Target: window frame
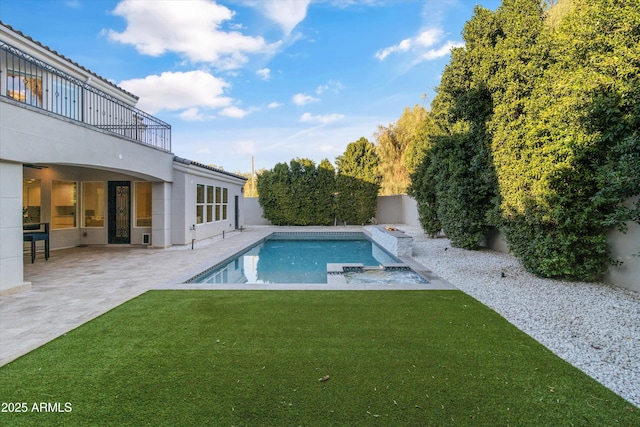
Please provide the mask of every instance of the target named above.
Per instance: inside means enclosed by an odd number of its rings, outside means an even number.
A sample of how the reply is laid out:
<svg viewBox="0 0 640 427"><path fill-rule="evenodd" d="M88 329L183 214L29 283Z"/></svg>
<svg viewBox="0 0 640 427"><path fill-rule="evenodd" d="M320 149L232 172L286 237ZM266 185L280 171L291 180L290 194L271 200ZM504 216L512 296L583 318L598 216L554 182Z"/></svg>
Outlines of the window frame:
<svg viewBox="0 0 640 427"><path fill-rule="evenodd" d="M213 210L214 210L214 185L207 185L206 188L206 223L210 223L214 222Z"/></svg>
<svg viewBox="0 0 640 427"><path fill-rule="evenodd" d="M42 223L42 179L38 178L23 178L23 191L22 195L23 217L23 224L37 224ZM38 198L38 205L31 205L31 200L30 189L37 187L32 183L37 183L38 193L34 198ZM38 215L33 217L37 220L29 221L27 220L32 217L29 213L32 212L32 208L37 208Z"/></svg>
<svg viewBox="0 0 640 427"><path fill-rule="evenodd" d="M222 221L226 221L228 219L227 215L228 207L228 188L224 187L222 189Z"/></svg>
<svg viewBox="0 0 640 427"><path fill-rule="evenodd" d="M59 230L78 229L78 182L70 180L52 180L51 187L51 230ZM72 205L58 205L56 202L56 198L67 196L56 196L56 183L68 183L73 184L73 194L71 195L73 203ZM73 225L65 224L64 217L72 217L73 221ZM59 210L55 209L59 207L61 208L65 207L74 209L67 209L65 214L59 214Z"/></svg>
<svg viewBox="0 0 640 427"><path fill-rule="evenodd" d="M134 181L134 211L133 228L151 228L153 223L152 219L153 205L153 192L152 183L149 181ZM149 225L139 225L138 222L139 218L138 217L138 201L139 203L138 196L139 196L138 189L138 185L144 185L149 187L149 216Z"/></svg>
<svg viewBox="0 0 640 427"><path fill-rule="evenodd" d="M104 199L106 196L106 186L104 181L83 181L81 184L81 196L82 194L81 202L81 228L105 228L105 221L106 217L105 212L105 203ZM87 225L86 204L88 198L85 193L85 189L87 186L87 184L95 184L101 182L103 191L102 198L102 225L99 226L95 225Z"/></svg>
<svg viewBox="0 0 640 427"><path fill-rule="evenodd" d="M204 223L205 205L205 198L206 186L203 184L196 184L196 207L195 224L199 225Z"/></svg>

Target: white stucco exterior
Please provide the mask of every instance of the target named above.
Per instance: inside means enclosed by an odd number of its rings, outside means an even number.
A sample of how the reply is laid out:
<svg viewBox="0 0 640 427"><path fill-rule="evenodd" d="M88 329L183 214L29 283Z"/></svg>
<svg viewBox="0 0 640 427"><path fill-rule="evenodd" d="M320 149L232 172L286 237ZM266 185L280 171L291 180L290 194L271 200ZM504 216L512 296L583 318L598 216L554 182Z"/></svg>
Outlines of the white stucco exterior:
<svg viewBox="0 0 640 427"><path fill-rule="evenodd" d="M0 24L0 115L0 296L29 289L30 284L24 281L24 262L32 262L24 253L23 226L34 222L50 224L50 250L83 245L126 245L156 248L188 244L194 239L204 239L242 226L243 216L242 191L246 178L174 156L170 146L170 126L135 108L136 97L11 28ZM72 112L51 106L60 89L75 97ZM212 192L204 204L198 203L197 188ZM197 209L220 214L197 219ZM154 134L152 126L162 127L162 134ZM115 223L116 209L121 214ZM216 204L215 194L222 195ZM114 114L106 108L113 107ZM71 89L63 89L66 83Z"/></svg>

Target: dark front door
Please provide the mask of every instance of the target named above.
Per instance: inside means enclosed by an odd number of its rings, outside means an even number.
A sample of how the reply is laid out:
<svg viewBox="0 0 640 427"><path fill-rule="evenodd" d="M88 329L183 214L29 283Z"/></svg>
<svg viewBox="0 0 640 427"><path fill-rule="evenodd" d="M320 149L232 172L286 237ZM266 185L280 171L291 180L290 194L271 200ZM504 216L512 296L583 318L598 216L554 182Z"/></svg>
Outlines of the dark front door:
<svg viewBox="0 0 640 427"><path fill-rule="evenodd" d="M108 244L130 244L131 204L131 185L129 181L110 181L108 190L109 194L108 199Z"/></svg>

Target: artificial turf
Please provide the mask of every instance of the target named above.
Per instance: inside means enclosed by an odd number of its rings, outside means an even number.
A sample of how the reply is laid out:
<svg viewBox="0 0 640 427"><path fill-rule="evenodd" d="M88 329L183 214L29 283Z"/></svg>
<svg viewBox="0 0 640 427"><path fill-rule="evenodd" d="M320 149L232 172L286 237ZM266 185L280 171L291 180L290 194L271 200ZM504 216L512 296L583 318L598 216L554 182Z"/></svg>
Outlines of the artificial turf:
<svg viewBox="0 0 640 427"><path fill-rule="evenodd" d="M0 425L111 425L310 426L353 425L486 426L640 425L639 409L556 356L481 303L459 291L150 291L1 368L0 393L4 409L26 408L26 412L0 412Z"/></svg>

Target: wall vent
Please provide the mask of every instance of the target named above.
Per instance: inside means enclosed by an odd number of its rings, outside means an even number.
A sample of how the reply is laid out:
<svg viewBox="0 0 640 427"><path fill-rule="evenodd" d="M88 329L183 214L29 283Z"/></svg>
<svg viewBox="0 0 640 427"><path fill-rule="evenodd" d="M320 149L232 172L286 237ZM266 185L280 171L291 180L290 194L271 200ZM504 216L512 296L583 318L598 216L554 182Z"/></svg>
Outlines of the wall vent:
<svg viewBox="0 0 640 427"><path fill-rule="evenodd" d="M142 244L145 245L149 245L150 243L150 233L142 233Z"/></svg>

